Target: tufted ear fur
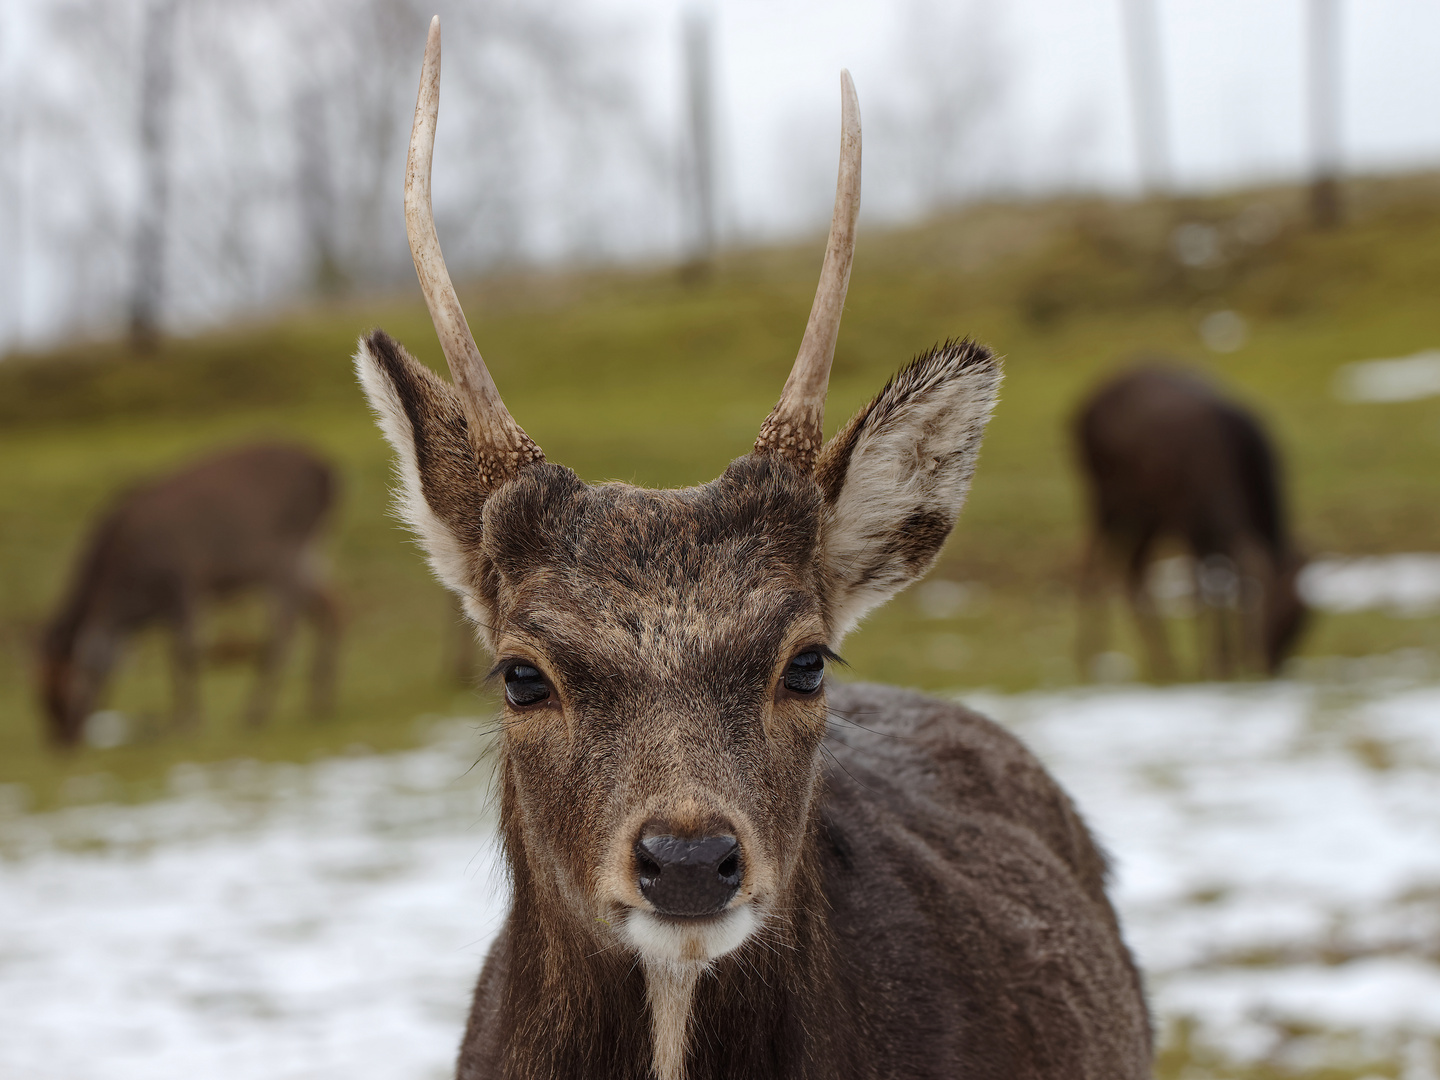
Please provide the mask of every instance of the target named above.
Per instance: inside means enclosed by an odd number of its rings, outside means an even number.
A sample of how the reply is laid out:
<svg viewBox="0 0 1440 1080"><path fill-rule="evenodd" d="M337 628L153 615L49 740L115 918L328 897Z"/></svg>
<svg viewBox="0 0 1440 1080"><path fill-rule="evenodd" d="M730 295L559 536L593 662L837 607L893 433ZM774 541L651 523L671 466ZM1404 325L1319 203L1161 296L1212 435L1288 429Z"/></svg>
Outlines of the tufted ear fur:
<svg viewBox="0 0 1440 1080"><path fill-rule="evenodd" d="M972 342L950 342L929 351L910 363L822 449L815 473L826 499L821 552L835 637L837 643L870 610L923 575L932 566L966 499L985 426L997 396L1001 375L1000 362L986 349Z"/></svg>
<svg viewBox="0 0 1440 1080"><path fill-rule="evenodd" d="M486 493L481 487L475 454L470 444L462 405L454 389L414 358L383 331L377 330L360 339L355 359L356 373L382 430L396 454L395 510L418 537L439 580L463 599L467 611L483 628L488 621L477 592L478 568L473 564L482 536L482 515Z"/></svg>

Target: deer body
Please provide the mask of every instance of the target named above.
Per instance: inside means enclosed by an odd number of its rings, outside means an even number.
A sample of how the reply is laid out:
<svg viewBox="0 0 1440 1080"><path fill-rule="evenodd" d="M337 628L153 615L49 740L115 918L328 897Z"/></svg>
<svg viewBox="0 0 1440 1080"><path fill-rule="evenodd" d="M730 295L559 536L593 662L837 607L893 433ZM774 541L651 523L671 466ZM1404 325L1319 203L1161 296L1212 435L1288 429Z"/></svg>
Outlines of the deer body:
<svg viewBox="0 0 1440 1080"><path fill-rule="evenodd" d="M886 687L851 684L830 689L830 710L856 721L831 724L826 758L807 818L808 838L788 896L778 906L790 913L755 946L720 959L694 985L687 1036L689 1080L736 1077L909 1077L1106 1078L1149 1076L1148 1034L1138 983L1103 890L1104 863L1067 798L1017 740L974 712ZM460 1080L496 1077L646 1078L652 1075L645 979L628 951L607 940L606 929L570 924L546 900L523 864L516 867L513 912L486 962L460 1056ZM546 956L561 962L547 973Z"/></svg>
<svg viewBox="0 0 1440 1080"><path fill-rule="evenodd" d="M1278 462L1260 421L1195 375L1162 368L1138 368L1104 383L1084 404L1076 419L1077 453L1091 492L1092 537L1082 583L1082 599L1091 600L1105 561L1118 563L1156 675L1167 679L1175 674L1165 631L1145 588L1144 574L1158 542L1168 537L1182 541L1194 558L1200 576L1195 595L1212 619L1213 635L1206 662L1212 676L1229 677L1240 667L1273 675L1298 633L1305 613L1295 583L1303 561L1294 551L1287 531Z"/></svg>
<svg viewBox="0 0 1440 1080"><path fill-rule="evenodd" d="M751 450L711 483L675 492L586 482L546 458L505 410L461 313L436 241L427 197L439 82L439 20L431 26L407 172L407 222L418 273L455 382L446 384L379 330L361 340L356 371L397 458L400 505L440 577L464 602L504 684L498 771L502 839L514 901L481 975L457 1070L460 1078L921 1077L1140 1078L1149 1074L1147 1008L1103 887L1104 863L1064 794L1015 740L972 712L881 687L826 687L823 668L860 617L931 567L963 504L1001 373L988 349L953 341L919 356L827 443L821 437L823 399L850 266L859 191L859 113L848 74L843 75L842 154L835 213L816 300L792 374Z"/></svg>
<svg viewBox="0 0 1440 1080"><path fill-rule="evenodd" d="M273 705L280 670L297 616L309 613L322 633L311 691L321 712L328 705L333 668L335 621L331 604L317 573L313 550L333 499L336 480L329 466L301 447L261 443L222 453L141 486L120 498L98 525L45 641L42 660L43 690L54 742L70 746L79 740L84 722L98 700L126 638L147 625L166 624L172 630L177 716L186 723L198 719L199 610L207 600L248 589L264 589L272 598L271 637L261 652L259 677L246 714L253 724L262 721Z"/></svg>

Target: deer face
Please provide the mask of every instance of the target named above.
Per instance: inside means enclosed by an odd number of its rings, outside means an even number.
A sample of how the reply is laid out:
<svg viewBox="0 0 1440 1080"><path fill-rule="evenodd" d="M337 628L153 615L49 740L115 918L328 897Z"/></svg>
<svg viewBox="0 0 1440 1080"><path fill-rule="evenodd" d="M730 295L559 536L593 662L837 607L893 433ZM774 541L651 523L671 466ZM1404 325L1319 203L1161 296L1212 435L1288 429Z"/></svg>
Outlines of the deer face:
<svg viewBox="0 0 1440 1080"><path fill-rule="evenodd" d="M708 961L742 941L790 877L806 829L818 744L825 727L823 665L831 638L817 558L821 500L813 482L773 459L742 459L715 483L683 492L651 492L616 484L590 488L558 466L535 466L493 496L485 509L484 561L493 568L493 590L483 603L491 613L497 676L504 688L505 766L521 813L516 823L532 870L543 867L556 897L580 923L609 926L639 951L679 961Z"/></svg>
<svg viewBox="0 0 1440 1080"><path fill-rule="evenodd" d="M809 833L826 718L824 666L859 617L930 568L963 503L1000 376L990 352L969 343L947 343L911 363L833 439L821 446L823 398L849 272L859 191L859 114L845 74L841 173L821 283L795 366L753 449L711 484L680 491L647 491L620 484L590 486L545 458L505 410L460 312L429 217L428 178L438 91L439 31L435 22L427 48L407 182L407 219L416 265L456 386L443 382L380 330L360 341L358 376L397 455L400 508L424 544L437 577L459 594L496 661L502 704L502 826L512 867L572 929L632 949L649 966L699 968L739 946L778 911Z"/></svg>
<svg viewBox="0 0 1440 1080"><path fill-rule="evenodd" d="M72 745L78 741L80 729L81 711L75 700L75 683L72 666L69 659L47 654L41 660L41 691L52 741L61 746Z"/></svg>
<svg viewBox="0 0 1440 1080"><path fill-rule="evenodd" d="M114 661L114 636L101 629L86 627L75 628L56 626L48 634L41 651L40 663L41 671L40 686L52 741L59 746L73 746L80 741L85 721L93 710Z"/></svg>

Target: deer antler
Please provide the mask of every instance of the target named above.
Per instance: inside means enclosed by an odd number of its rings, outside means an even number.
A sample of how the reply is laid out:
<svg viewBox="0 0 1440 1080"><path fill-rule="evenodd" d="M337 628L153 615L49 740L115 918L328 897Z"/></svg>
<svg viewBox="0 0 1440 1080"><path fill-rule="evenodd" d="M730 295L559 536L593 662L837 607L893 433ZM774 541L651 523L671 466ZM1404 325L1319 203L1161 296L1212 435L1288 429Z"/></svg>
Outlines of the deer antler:
<svg viewBox="0 0 1440 1080"><path fill-rule="evenodd" d="M438 113L441 41L439 16L435 16L429 28L407 161L405 192L405 214L407 233L417 274L467 420L470 441L478 457L483 485L488 488L514 475L526 465L544 460L544 455L508 412L476 345L447 270L434 225L431 197L431 168Z"/></svg>
<svg viewBox="0 0 1440 1080"><path fill-rule="evenodd" d="M822 443L824 402L852 264L861 185L861 132L858 102L849 70L841 70L842 132L836 196L824 263L805 334L791 372L776 406L763 424L755 446L755 453L774 453L805 471L812 469Z"/></svg>

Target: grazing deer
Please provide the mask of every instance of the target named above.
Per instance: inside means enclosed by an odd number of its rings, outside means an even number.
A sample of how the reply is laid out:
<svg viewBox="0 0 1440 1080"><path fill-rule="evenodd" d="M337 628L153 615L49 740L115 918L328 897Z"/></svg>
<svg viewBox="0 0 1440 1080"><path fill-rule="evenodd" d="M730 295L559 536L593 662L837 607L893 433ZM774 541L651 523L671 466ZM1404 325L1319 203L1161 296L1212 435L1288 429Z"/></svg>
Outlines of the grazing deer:
<svg viewBox="0 0 1440 1080"><path fill-rule="evenodd" d="M252 726L262 723L274 706L282 667L298 617L303 613L314 621L318 636L311 682L311 704L316 713L328 712L332 701L337 625L334 607L319 578L315 548L337 486L332 469L306 449L282 444L259 444L226 451L124 494L99 522L77 567L69 592L42 645L42 690L52 740L59 745L75 745L106 684L125 639L148 624L163 623L171 628L176 721L192 725L200 717L198 611L207 599L250 589L264 589L271 598L270 635L260 652L258 679L244 715Z"/></svg>
<svg viewBox="0 0 1440 1080"><path fill-rule="evenodd" d="M1195 375L1161 368L1144 367L1124 373L1099 387L1082 406L1075 424L1078 458L1090 487L1092 530L1081 574L1081 668L1095 652L1101 615L1095 608L1108 563L1119 565L1155 678L1172 679L1176 672L1164 625L1147 587L1146 573L1157 543L1166 537L1184 542L1193 557L1200 616L1210 621L1210 649L1202 648L1202 661L1211 677L1229 678L1239 669L1274 674L1302 627L1305 611L1296 586L1302 563L1287 534L1277 457L1257 419Z"/></svg>
<svg viewBox="0 0 1440 1080"><path fill-rule="evenodd" d="M845 634L870 610L930 568L963 503L1000 378L999 363L978 344L949 342L911 362L827 444L822 442L823 401L851 265L860 186L860 115L849 73L842 73L842 150L835 209L818 291L795 365L753 448L708 485L658 492L613 482L591 486L546 458L506 410L471 335L441 256L430 207L430 168L439 100L439 19L430 28L407 167L406 216L414 263L455 384L443 382L379 329L359 342L357 374L396 454L400 503L439 578L464 600L503 686L499 758L500 826L514 902L481 974L457 1066L460 1080L490 1078L982 1077L1115 1080L1150 1076L1150 1032L1141 987L1105 892L1105 862L1068 798L1014 737L965 708L882 686L826 685L825 670Z"/></svg>

